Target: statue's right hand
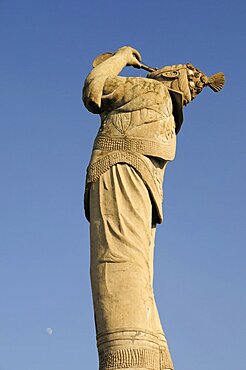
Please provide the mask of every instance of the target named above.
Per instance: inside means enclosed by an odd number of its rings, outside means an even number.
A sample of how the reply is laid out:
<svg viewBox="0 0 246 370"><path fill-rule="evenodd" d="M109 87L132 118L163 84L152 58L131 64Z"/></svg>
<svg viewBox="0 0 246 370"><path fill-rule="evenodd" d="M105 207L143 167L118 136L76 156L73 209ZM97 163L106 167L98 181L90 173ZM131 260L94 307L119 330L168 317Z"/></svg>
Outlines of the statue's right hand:
<svg viewBox="0 0 246 370"><path fill-rule="evenodd" d="M126 62L126 66L132 66L136 68L141 68L141 58L142 60L140 53L135 49L129 46L125 46L117 50L116 54L121 54L124 58Z"/></svg>

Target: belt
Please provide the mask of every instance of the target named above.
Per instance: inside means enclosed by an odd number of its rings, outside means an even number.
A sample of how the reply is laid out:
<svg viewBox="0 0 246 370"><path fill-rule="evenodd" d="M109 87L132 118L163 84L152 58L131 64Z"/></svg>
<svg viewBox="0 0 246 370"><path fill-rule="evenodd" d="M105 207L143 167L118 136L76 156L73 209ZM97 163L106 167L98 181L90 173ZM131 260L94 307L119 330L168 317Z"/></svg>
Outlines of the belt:
<svg viewBox="0 0 246 370"><path fill-rule="evenodd" d="M173 159L174 155L173 150L175 153L175 148L173 140L171 140L162 143L151 140L138 138L131 138L127 137L121 138L113 138L106 136L102 135L98 135L95 140L93 148L94 150L98 149L104 151L128 151L150 156L158 157L164 159L169 160Z"/></svg>

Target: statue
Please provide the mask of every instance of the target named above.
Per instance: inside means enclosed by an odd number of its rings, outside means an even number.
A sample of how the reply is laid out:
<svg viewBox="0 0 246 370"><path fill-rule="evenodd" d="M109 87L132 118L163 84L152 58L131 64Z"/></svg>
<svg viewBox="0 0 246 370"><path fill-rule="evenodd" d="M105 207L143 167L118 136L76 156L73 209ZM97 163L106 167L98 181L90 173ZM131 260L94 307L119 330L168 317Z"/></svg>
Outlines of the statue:
<svg viewBox="0 0 246 370"><path fill-rule="evenodd" d="M224 85L224 76L221 72L209 78L191 64L180 64L157 69L142 64L139 52L131 47L122 47L114 53L105 53L96 58L93 63L93 69L86 78L83 90L83 101L87 109L101 117L101 125L94 143L92 155L87 172L85 199L85 214L90 223L91 262L90 268L100 370L128 369L173 370L173 365L165 336L156 306L153 290L153 256L156 225L162 223L162 186L165 169L168 162L174 159L176 147L176 137L183 120L182 109L200 93L205 85L218 92ZM150 72L146 77L122 77L118 75L125 66L141 67Z"/></svg>

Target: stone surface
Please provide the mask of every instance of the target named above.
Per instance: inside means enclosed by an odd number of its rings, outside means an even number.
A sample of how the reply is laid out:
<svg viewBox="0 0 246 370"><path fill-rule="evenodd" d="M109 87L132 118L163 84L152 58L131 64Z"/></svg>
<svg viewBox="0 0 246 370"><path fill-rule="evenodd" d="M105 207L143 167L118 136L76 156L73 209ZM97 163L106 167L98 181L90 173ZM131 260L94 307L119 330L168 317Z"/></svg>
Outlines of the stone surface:
<svg viewBox="0 0 246 370"><path fill-rule="evenodd" d="M142 64L140 52L130 47L122 47L114 53L105 53L96 58L93 63L94 68L86 78L83 91L83 101L88 111L101 115L101 125L94 143L91 159L87 172L85 199L86 218L90 221L91 257L91 278L95 316L100 370L119 369L148 369L152 370L173 369L171 357L154 298L153 285L153 260L156 225L162 222L162 187L165 168L168 161L174 160L176 148L176 137L183 120L182 109L200 93L205 86L210 86L214 91L218 91L224 86L224 75L220 73L209 77L190 64L169 66L157 70ZM138 77L122 77L118 75L125 66L147 69L150 73L146 78Z"/></svg>

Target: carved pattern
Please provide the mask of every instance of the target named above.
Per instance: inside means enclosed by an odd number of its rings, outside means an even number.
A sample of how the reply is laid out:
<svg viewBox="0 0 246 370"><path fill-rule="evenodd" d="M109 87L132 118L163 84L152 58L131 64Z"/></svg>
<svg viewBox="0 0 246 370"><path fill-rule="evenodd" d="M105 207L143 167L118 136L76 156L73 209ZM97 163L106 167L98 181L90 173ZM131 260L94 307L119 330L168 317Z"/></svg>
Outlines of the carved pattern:
<svg viewBox="0 0 246 370"><path fill-rule="evenodd" d="M173 147L171 146L167 152L167 142L163 143L158 142L145 139L123 138L113 138L101 135L96 138L93 149L96 149L108 151L129 151L145 155L148 155L165 159L169 159L173 156L171 152Z"/></svg>
<svg viewBox="0 0 246 370"><path fill-rule="evenodd" d="M170 353L167 347L163 347L161 348L160 349L160 370L171 369L173 370L173 363L171 358Z"/></svg>
<svg viewBox="0 0 246 370"><path fill-rule="evenodd" d="M160 370L159 350L153 350L142 348L123 348L125 349L120 349L112 351L107 351L99 352L99 370L110 370L126 368L144 368L152 370Z"/></svg>
<svg viewBox="0 0 246 370"><path fill-rule="evenodd" d="M128 152L115 152L111 154L104 157L99 160L94 164L90 165L87 171L87 183L94 182L98 180L100 176L104 173L116 163L127 163L134 167L140 175L145 183L150 188L153 193L154 199L158 198L157 204L162 198L162 192L157 186L154 175L149 169L143 159L134 153Z"/></svg>
<svg viewBox="0 0 246 370"><path fill-rule="evenodd" d="M143 348L128 348L120 349L112 351L113 350L107 351L109 350L99 352L99 370L112 370L126 368L144 368L152 370L158 370L173 369L173 365L169 351L167 347L161 347L160 351L147 349Z"/></svg>

